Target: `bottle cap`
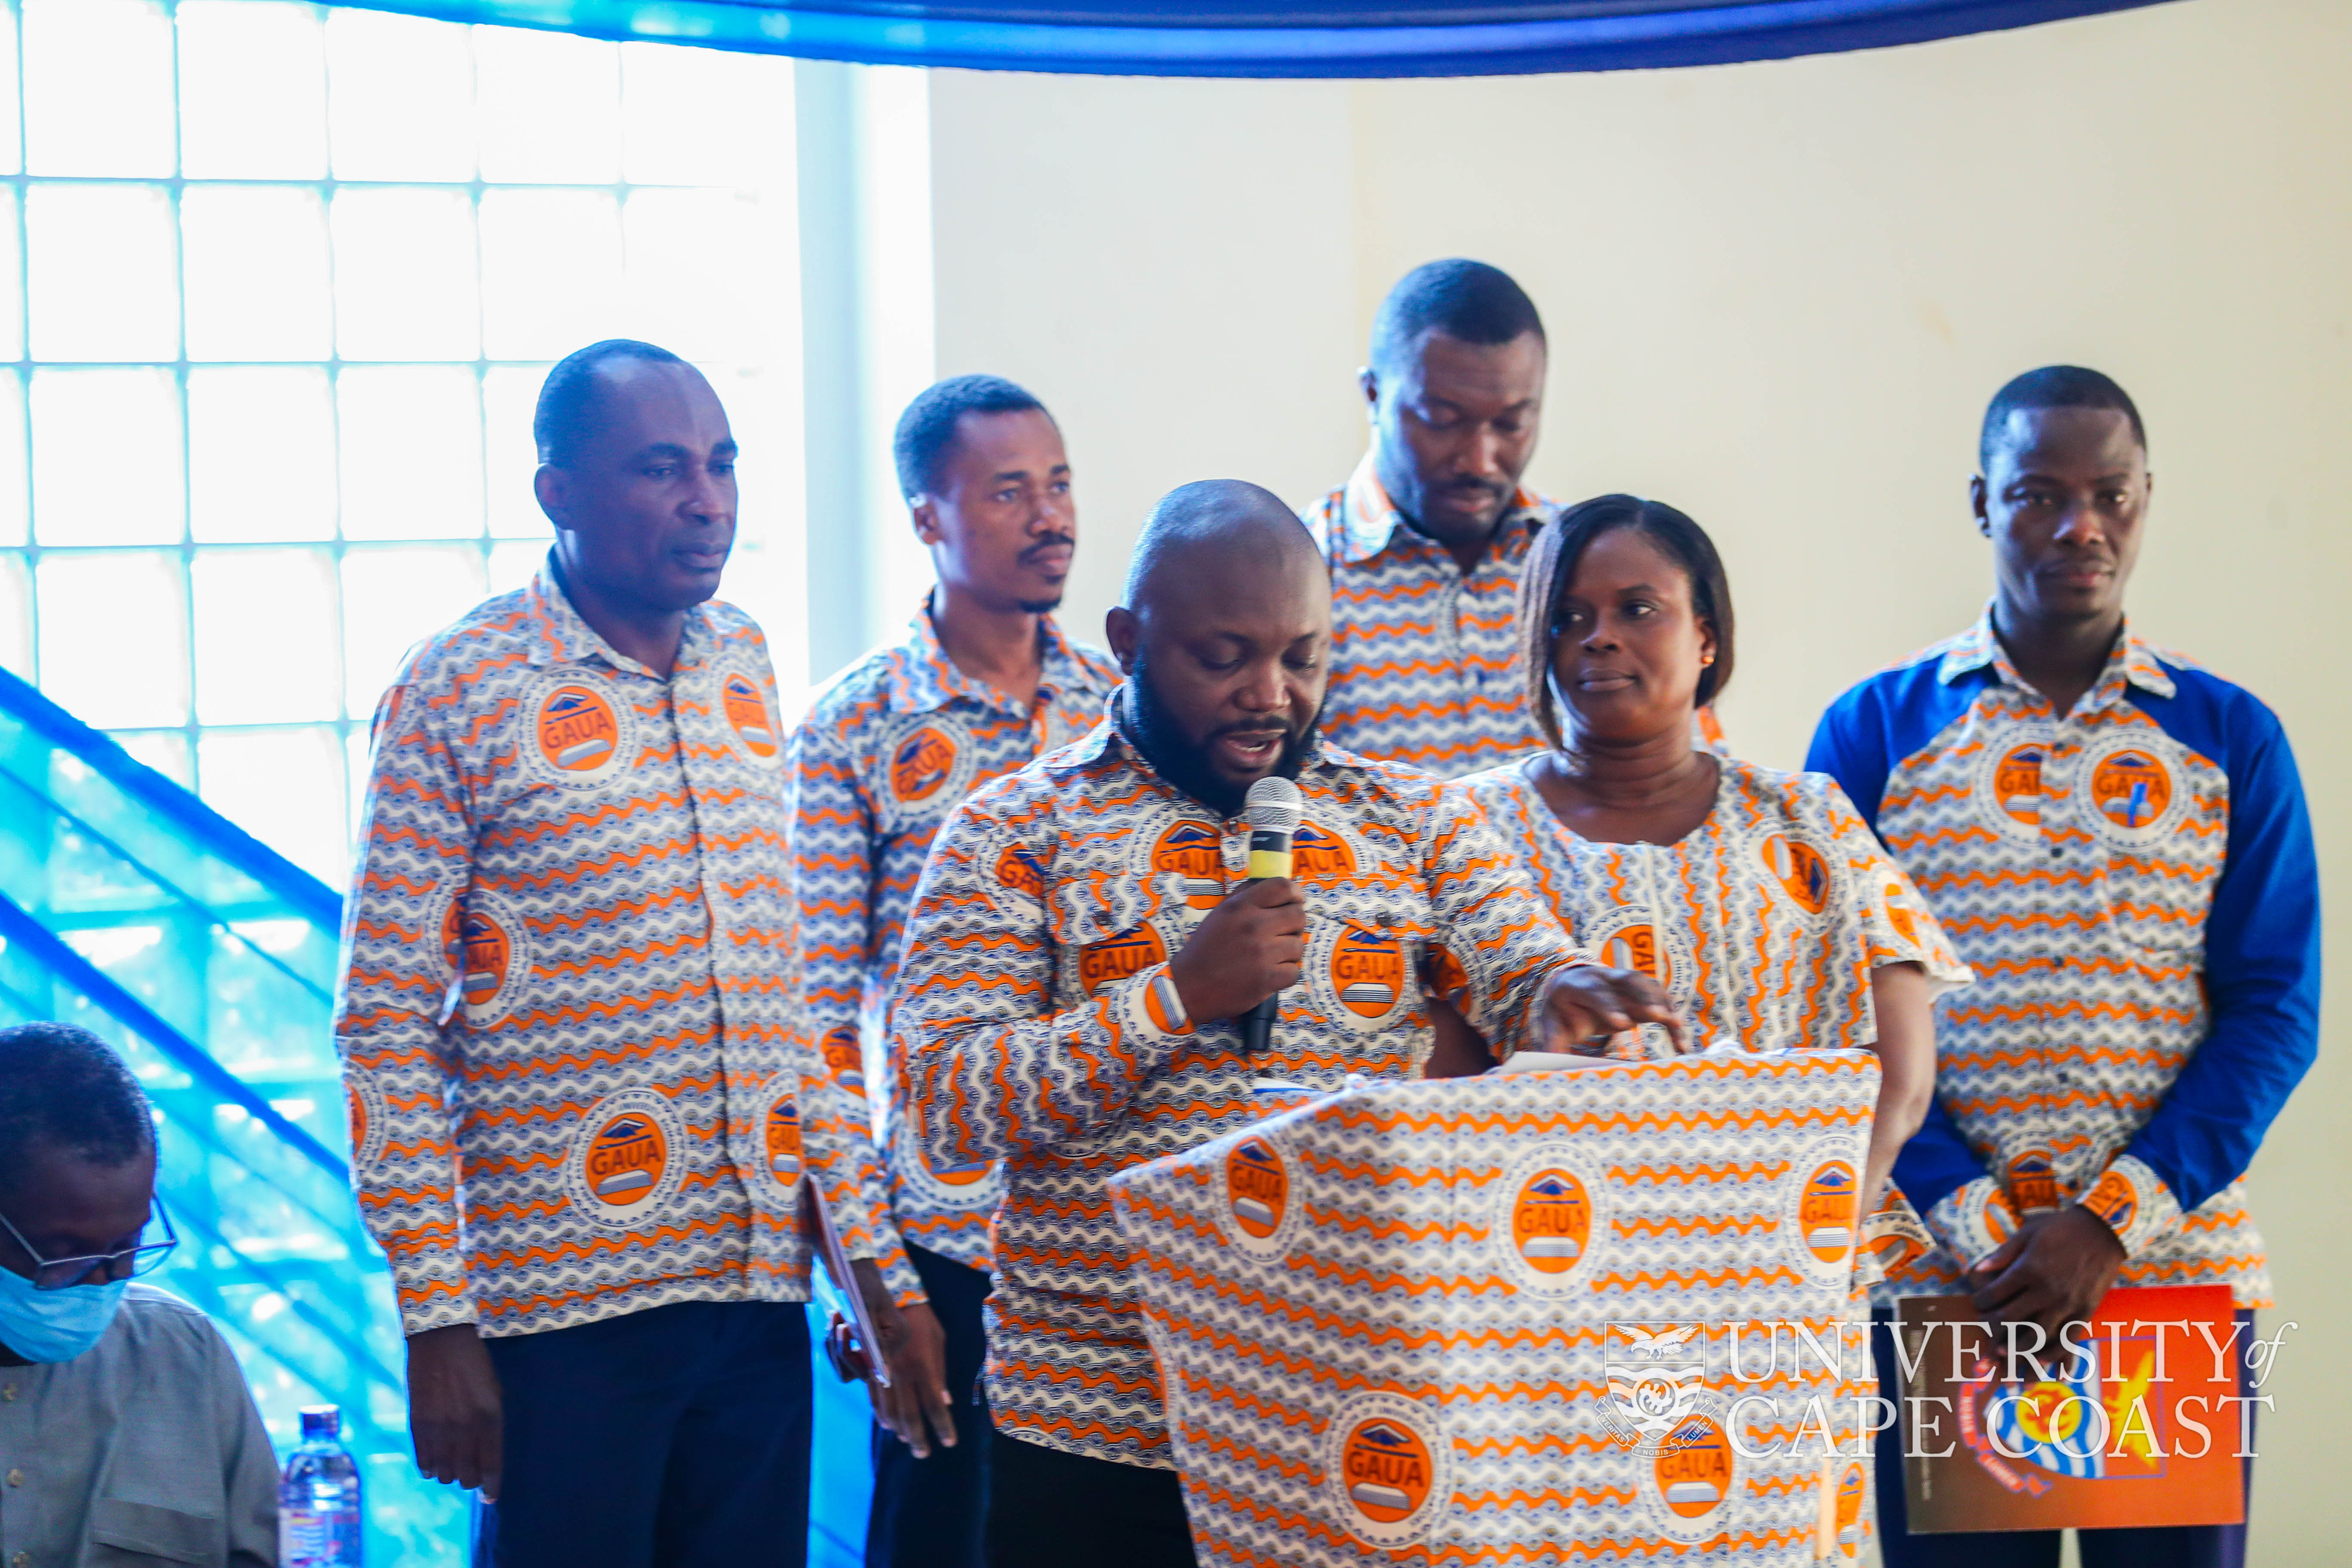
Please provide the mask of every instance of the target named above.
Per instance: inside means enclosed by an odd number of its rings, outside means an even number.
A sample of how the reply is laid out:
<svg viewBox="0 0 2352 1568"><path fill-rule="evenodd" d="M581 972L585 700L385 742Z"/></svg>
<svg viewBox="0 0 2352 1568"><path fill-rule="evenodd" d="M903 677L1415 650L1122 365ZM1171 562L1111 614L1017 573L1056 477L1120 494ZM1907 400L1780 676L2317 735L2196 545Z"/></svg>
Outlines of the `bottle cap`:
<svg viewBox="0 0 2352 1568"><path fill-rule="evenodd" d="M302 1407L299 1412L301 1433L304 1441L334 1440L339 1437L340 1410L333 1404Z"/></svg>

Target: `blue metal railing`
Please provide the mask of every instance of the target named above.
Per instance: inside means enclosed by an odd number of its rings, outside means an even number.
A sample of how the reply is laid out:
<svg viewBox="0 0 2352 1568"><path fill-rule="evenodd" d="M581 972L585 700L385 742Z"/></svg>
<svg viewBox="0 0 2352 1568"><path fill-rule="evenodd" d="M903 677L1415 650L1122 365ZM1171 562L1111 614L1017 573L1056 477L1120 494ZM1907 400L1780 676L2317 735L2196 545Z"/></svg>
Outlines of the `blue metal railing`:
<svg viewBox="0 0 2352 1568"><path fill-rule="evenodd" d="M50 1017L85 1025L111 1041L139 1076L159 1110L160 1188L186 1242L155 1280L209 1312L236 1352L276 1441L291 1446L301 1404L338 1403L368 1487L371 1561L386 1564L454 1564L463 1560L464 1498L416 1476L407 1438L399 1333L385 1262L362 1229L350 1194L343 1100L330 1026L341 900L332 890L5 671L0 671L0 1021Z"/></svg>

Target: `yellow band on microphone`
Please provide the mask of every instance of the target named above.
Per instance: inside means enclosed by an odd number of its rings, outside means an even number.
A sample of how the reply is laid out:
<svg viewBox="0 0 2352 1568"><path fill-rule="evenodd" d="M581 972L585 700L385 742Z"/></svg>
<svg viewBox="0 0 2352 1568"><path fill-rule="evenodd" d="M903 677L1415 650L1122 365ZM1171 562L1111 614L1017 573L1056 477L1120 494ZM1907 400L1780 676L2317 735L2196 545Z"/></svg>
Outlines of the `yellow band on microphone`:
<svg viewBox="0 0 2352 1568"><path fill-rule="evenodd" d="M1288 879L1292 874L1292 853L1288 850L1251 849L1248 857L1246 877L1251 879Z"/></svg>

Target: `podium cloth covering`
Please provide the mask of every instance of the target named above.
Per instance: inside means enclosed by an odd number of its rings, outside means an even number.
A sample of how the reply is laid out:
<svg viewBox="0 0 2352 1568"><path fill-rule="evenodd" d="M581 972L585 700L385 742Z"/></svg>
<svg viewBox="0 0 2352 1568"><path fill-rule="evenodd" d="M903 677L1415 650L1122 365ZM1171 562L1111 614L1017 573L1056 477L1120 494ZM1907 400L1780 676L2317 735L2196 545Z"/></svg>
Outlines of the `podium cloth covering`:
<svg viewBox="0 0 2352 1568"><path fill-rule="evenodd" d="M1857 1561L1868 1527L1868 1460L1857 1398L1874 1393L1865 1306L1854 1293L1856 1201L1880 1073L1867 1052L1713 1053L1665 1062L1351 1089L1122 1173L1109 1184L1165 1389L1170 1430L1202 1562L1233 1565L1648 1561L1691 1556L1762 1565Z"/></svg>

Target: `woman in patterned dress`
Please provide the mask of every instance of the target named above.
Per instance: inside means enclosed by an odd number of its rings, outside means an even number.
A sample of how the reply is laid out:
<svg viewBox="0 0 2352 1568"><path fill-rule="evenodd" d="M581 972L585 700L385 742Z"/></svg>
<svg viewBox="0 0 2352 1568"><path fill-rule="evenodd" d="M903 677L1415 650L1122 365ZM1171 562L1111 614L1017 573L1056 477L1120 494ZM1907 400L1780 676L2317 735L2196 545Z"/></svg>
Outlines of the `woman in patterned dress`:
<svg viewBox="0 0 2352 1568"><path fill-rule="evenodd" d="M1728 585L1712 542L1685 514L1657 502L1613 494L1567 510L1538 541L1523 580L1519 640L1535 720L1551 749L1463 780L1569 928L1599 962L1648 972L1674 998L1695 1049L1871 1048L1883 1074L1859 1212L1873 1213L1898 1150L1925 1117L1934 1079L1933 994L1970 979L1904 873L1890 860L1837 784L1825 774L1781 773L1693 746L1694 714L1720 696L1733 668L1733 615ZM1480 1069L1485 1045L1457 1020L1441 1016L1432 1077ZM1654 1026L1617 1036L1610 1055L1659 1055L1664 1033Z"/></svg>

